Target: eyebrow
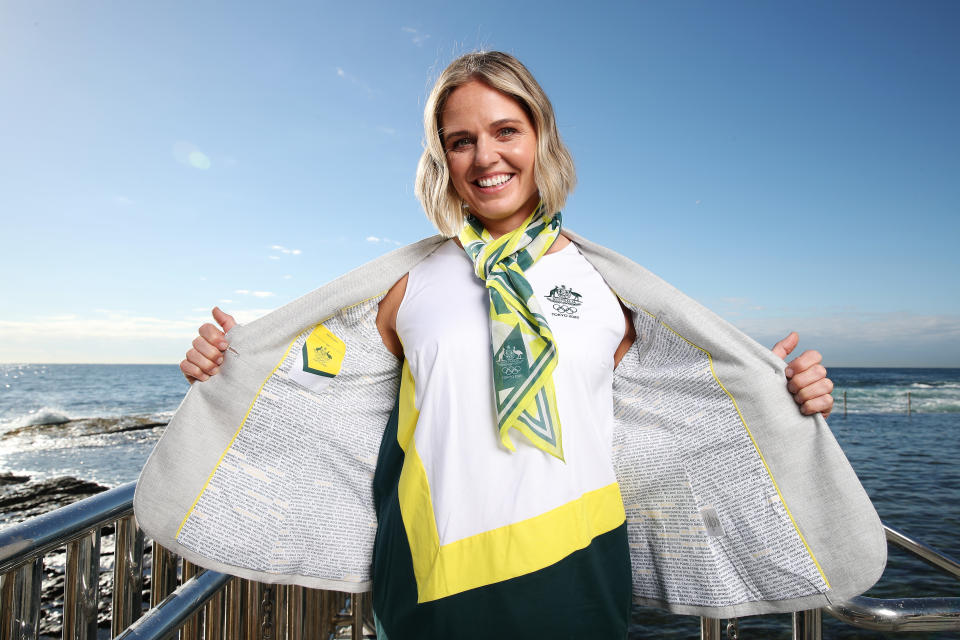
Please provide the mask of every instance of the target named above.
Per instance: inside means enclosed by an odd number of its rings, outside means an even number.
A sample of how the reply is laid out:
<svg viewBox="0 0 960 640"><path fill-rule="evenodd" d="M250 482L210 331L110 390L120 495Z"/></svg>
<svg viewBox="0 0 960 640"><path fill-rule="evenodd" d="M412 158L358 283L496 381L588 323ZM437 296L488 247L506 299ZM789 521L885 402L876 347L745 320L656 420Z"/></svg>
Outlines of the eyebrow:
<svg viewBox="0 0 960 640"><path fill-rule="evenodd" d="M504 118L492 122L489 126L493 128L501 126L505 124L523 124L523 121L515 118ZM447 133L441 129L439 132L441 136L441 140L444 144L449 138L469 134L469 132L465 130L461 130Z"/></svg>

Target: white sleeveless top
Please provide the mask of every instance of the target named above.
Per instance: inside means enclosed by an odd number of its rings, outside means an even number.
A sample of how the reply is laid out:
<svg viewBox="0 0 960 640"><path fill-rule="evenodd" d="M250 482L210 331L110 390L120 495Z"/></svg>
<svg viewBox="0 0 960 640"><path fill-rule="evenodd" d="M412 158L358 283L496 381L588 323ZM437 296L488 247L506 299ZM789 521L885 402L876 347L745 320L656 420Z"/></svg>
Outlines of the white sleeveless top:
<svg viewBox="0 0 960 640"><path fill-rule="evenodd" d="M554 375L565 462L534 447L517 431L510 432L517 451L511 452L500 444L493 397L488 294L464 251L451 239L410 271L405 294L397 314L397 330L415 386L414 402L419 414L414 435L416 449L426 472L439 541L443 545L542 514L616 482L611 459L613 421L612 383L615 351L624 336L625 323L619 302L601 276L572 243L559 252L544 256L525 272L556 339L559 360Z"/></svg>

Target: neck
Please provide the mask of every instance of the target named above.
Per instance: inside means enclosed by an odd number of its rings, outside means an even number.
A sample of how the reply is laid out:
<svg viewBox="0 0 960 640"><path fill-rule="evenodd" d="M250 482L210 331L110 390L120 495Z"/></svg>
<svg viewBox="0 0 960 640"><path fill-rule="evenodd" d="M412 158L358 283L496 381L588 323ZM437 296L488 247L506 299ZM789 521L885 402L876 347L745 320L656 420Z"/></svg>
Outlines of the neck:
<svg viewBox="0 0 960 640"><path fill-rule="evenodd" d="M529 215L533 212L540 202L540 195L536 193L519 209L513 213L503 218L489 218L480 214L474 213L473 215L482 223L489 234L496 239L521 227Z"/></svg>

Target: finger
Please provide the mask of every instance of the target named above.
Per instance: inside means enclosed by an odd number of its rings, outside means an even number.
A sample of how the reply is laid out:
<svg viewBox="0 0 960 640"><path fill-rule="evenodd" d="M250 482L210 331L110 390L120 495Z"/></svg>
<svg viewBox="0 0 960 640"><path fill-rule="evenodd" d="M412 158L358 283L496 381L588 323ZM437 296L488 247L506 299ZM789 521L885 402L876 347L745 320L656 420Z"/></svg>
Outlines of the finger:
<svg viewBox="0 0 960 640"><path fill-rule="evenodd" d="M831 412L834 402L832 396L828 395L823 396L819 396L803 403L800 408L801 412L805 415L812 415L819 412L825 414L824 417Z"/></svg>
<svg viewBox="0 0 960 640"><path fill-rule="evenodd" d="M822 396L829 395L832 391L834 386L832 381L828 378L824 378L801 389L794 396L798 404L803 404L808 401Z"/></svg>
<svg viewBox="0 0 960 640"><path fill-rule="evenodd" d="M800 390L818 381L826 378L827 371L822 365L817 364L804 371L794 374L790 379L787 385L789 391L795 394Z"/></svg>
<svg viewBox="0 0 960 640"><path fill-rule="evenodd" d="M822 361L822 356L818 351L812 350L808 350L790 362L785 372L788 378L796 374L806 370L812 366L818 364Z"/></svg>
<svg viewBox="0 0 960 640"><path fill-rule="evenodd" d="M223 332L214 325L210 323L204 323L198 330L199 335L214 347L222 351L226 350L228 347L228 343L224 336Z"/></svg>
<svg viewBox="0 0 960 640"><path fill-rule="evenodd" d="M201 336L197 336L192 343L194 349L209 360L219 365L223 363L223 355L221 351Z"/></svg>
<svg viewBox="0 0 960 640"><path fill-rule="evenodd" d="M186 355L186 360L194 365L205 374L210 375L214 375L219 372L219 368L216 363L210 360L201 354L195 349L190 349Z"/></svg>
<svg viewBox="0 0 960 640"><path fill-rule="evenodd" d="M213 307L212 314L216 322L222 327L224 332L227 332L235 326L236 322L234 318L217 307Z"/></svg>
<svg viewBox="0 0 960 640"><path fill-rule="evenodd" d="M191 384L195 381L206 381L210 376L205 373L193 363L187 360L185 360L180 363L180 369L187 379Z"/></svg>
<svg viewBox="0 0 960 640"><path fill-rule="evenodd" d="M796 332L792 332L787 336L781 340L774 346L772 350L777 357L784 359L791 353L796 346L799 340L799 336Z"/></svg>

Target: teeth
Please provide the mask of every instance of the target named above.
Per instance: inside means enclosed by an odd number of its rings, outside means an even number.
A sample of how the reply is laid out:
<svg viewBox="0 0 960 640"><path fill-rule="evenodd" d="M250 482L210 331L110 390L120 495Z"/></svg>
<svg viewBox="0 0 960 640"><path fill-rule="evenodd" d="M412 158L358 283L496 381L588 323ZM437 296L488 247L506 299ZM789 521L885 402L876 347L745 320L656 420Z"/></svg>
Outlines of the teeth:
<svg viewBox="0 0 960 640"><path fill-rule="evenodd" d="M507 181L511 178L511 174L500 174L492 177L481 178L477 180L479 186L484 187L489 187L498 185L503 183Z"/></svg>

